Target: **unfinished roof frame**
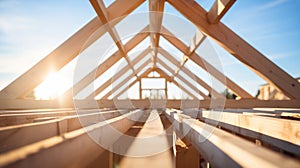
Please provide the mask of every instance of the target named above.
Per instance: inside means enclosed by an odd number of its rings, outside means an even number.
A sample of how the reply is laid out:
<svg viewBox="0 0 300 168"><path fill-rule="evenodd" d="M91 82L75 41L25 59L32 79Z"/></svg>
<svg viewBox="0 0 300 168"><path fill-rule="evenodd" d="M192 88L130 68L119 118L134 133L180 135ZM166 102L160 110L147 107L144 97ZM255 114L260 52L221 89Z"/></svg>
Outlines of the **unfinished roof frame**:
<svg viewBox="0 0 300 168"><path fill-rule="evenodd" d="M204 94L182 77L178 72L181 71L193 79L192 75L196 76L196 82L205 89L212 95L221 98L222 96L184 66L189 59L196 63L197 65L209 73L215 78L221 82L225 79L227 87L246 101L259 103L266 101L250 100L254 97L240 87L199 56L195 51L200 44L204 41L206 37L209 37L258 75L283 93L291 99L281 104L292 104L300 100L300 85L298 81L272 62L220 21L225 14L236 0L219 0L215 2L211 9L207 12L196 1L166 0L159 0L149 1L149 11L153 11L149 16L150 24L132 39L124 45L120 39L117 31L114 26L138 7L146 0L134 0L128 1L118 0L112 3L107 9L102 1L90 0L98 16L91 21L62 44L38 63L19 77L0 92L0 98L4 101L10 102L10 106L14 104L18 105L17 99L22 99L37 86L44 81L50 69L59 70L76 57L85 49L107 32L109 33L119 50L115 53L67 91L65 95L71 95L72 89L75 95L96 79L119 60L124 57L129 67L123 71L133 70L133 75L137 78L135 81L139 79L138 73L140 68L135 70L133 66L141 60L130 61L127 54L130 50L134 48L144 39L149 36L151 41L150 46L150 51L152 54L152 70L154 70L158 62L173 75L169 80L176 84L174 78L176 77L185 82L190 88L198 93L205 99L209 99L208 95ZM162 25L164 5L167 1L170 4L199 29L196 33L189 47L184 44ZM161 35L162 36L184 54L184 58L180 63L174 59L165 51L160 51L159 40ZM162 55L176 66L177 70L172 70L157 57L158 53ZM96 93L100 92L110 84L106 81L105 85L97 89ZM93 97L88 94L88 98ZM273 102L268 104L272 106ZM93 35L91 40L90 35Z"/></svg>

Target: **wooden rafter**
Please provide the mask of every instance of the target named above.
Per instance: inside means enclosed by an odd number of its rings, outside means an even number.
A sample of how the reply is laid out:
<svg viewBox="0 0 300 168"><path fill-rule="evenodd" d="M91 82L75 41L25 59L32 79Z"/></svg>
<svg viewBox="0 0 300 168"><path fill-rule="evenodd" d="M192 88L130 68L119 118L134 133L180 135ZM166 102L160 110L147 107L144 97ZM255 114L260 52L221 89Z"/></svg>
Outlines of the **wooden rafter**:
<svg viewBox="0 0 300 168"><path fill-rule="evenodd" d="M194 62L204 70L206 71L216 79L220 82L226 86L237 95L241 97L242 98L254 98L251 95L227 77L212 65L205 60L201 58L198 54L194 52L194 53L190 55L189 59L190 59ZM189 50L189 48L181 41L177 38L169 31L166 28L162 27L162 32L163 32L162 36L172 44L178 49L182 52L187 54Z"/></svg>
<svg viewBox="0 0 300 168"><path fill-rule="evenodd" d="M179 74L177 74L176 77L177 78L181 80L183 82L189 87L204 98L205 99L211 99L208 96L203 93L197 88L187 80ZM160 64L166 69L171 72L173 76L172 78L175 79L175 73L168 65L158 58L159 59L157 59ZM198 99L197 97L196 99Z"/></svg>
<svg viewBox="0 0 300 168"><path fill-rule="evenodd" d="M143 77L147 77L148 74L152 72L152 68L149 68L146 70L133 81L128 85L128 87L123 88L120 92L113 97L113 99L118 98L120 96L127 90L131 87ZM141 96L140 94L140 99L142 99Z"/></svg>
<svg viewBox="0 0 300 168"><path fill-rule="evenodd" d="M128 65L134 73L134 71L135 71L132 64L127 55L127 52L121 40L117 31L114 27L109 21L108 23L108 15L103 1L101 0L90 0L90 1L96 12L98 16L98 17L104 25L107 30L114 41L121 54L125 59Z"/></svg>
<svg viewBox="0 0 300 168"><path fill-rule="evenodd" d="M182 62L180 64L175 72L175 77L179 72L180 71L181 71L190 56L195 53L196 49L203 43L206 38L206 36L201 33L202 32L197 29L195 34L192 40L191 41L189 49L189 51L188 55L186 55L184 54Z"/></svg>
<svg viewBox="0 0 300 168"><path fill-rule="evenodd" d="M167 1L189 20L199 28L205 34L210 37L226 50L240 61L246 65L254 72L284 94L292 99L300 99L300 83L295 79L271 61L235 33L229 28L221 22L217 24L210 24L207 19L207 13L197 2L193 1L169 0Z"/></svg>
<svg viewBox="0 0 300 168"><path fill-rule="evenodd" d="M129 70L131 69L127 66L126 66L124 67L120 70L115 75L109 79L103 84L92 93L88 96L87 95L87 99L91 99L93 98L100 93L105 89L111 85L111 81L114 79L118 79L119 78ZM150 48L145 49L138 57L136 57L132 62L132 64L136 64L140 61L148 54L149 54Z"/></svg>
<svg viewBox="0 0 300 168"><path fill-rule="evenodd" d="M107 99L109 96L114 94L114 92L115 92L121 87L125 85L129 80L135 76L138 76L136 72L139 72L140 71L148 65L151 61L150 59L146 61L135 70L137 71L132 71L134 72L118 84L117 85L112 87L112 90L107 93L107 94L102 97L103 99Z"/></svg>
<svg viewBox="0 0 300 168"><path fill-rule="evenodd" d="M123 57L120 51L116 51L115 53L102 63L96 68L87 75L73 86L67 93L72 93L72 88L73 90L73 95L75 95L77 94L88 85L102 74L108 69L112 66ZM125 47L127 51L129 51L133 49L135 47L147 37L148 37L149 32L148 31L148 27L147 25L144 29L129 41L126 43L124 47Z"/></svg>
<svg viewBox="0 0 300 168"><path fill-rule="evenodd" d="M132 87L136 82L141 81L139 80L143 77L147 77L147 75L153 71L156 71L160 76L164 78L168 81L175 84L175 85L188 95L194 98L196 97L192 94L192 93L182 86L178 84L179 83L165 73L164 71L159 68L152 68L150 69L149 69L142 74L136 79L127 86L129 86L128 88ZM121 91L115 96L113 97L117 98L125 92L127 88L125 88ZM141 99L141 96L140 97Z"/></svg>
<svg viewBox="0 0 300 168"><path fill-rule="evenodd" d="M210 23L213 24L218 23L221 19L232 6L236 1L237 0L215 0L215 2L207 14L207 18Z"/></svg>
<svg viewBox="0 0 300 168"><path fill-rule="evenodd" d="M188 95L192 97L194 97L194 95L188 90L181 85L175 80L171 77L165 72L159 68L154 69L160 74L160 76L164 77L168 81L175 84L175 85Z"/></svg>
<svg viewBox="0 0 300 168"><path fill-rule="evenodd" d="M153 67L156 67L156 61L158 50L159 44L160 32L159 34L161 28L163 16L164 6L165 0L149 0L149 12L150 30L150 36L152 52L153 60Z"/></svg>
<svg viewBox="0 0 300 168"><path fill-rule="evenodd" d="M213 88L210 86L196 75L187 68L184 65L181 69L183 73L184 73L192 79L196 81L197 83L208 91L212 97L219 98L224 98L224 96L219 93ZM160 49L160 54L162 54L168 60L176 66L179 67L181 64L166 51L164 49Z"/></svg>
<svg viewBox="0 0 300 168"><path fill-rule="evenodd" d="M95 18L85 26L78 31L72 36L57 48L35 65L19 77L6 87L0 92L0 98L7 99L23 98L25 96L29 93L37 86L43 81L44 81L48 74L52 70L57 71L68 63L80 53L80 52L88 47L106 32L105 30L99 29L103 24L97 19L99 18ZM108 12L111 13L108 20L110 21L127 14L131 13L133 10L144 2L144 0L133 0L129 2L121 0L118 0L108 7ZM117 24L119 20L112 24ZM93 35L92 39L90 37Z"/></svg>

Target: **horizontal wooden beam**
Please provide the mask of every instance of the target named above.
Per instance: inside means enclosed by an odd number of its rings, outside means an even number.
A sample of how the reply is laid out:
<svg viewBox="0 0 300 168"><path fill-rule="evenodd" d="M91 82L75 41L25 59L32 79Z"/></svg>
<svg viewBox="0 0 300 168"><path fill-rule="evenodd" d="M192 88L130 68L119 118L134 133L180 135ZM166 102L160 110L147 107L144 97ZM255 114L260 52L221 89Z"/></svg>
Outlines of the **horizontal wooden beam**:
<svg viewBox="0 0 300 168"><path fill-rule="evenodd" d="M207 14L207 18L210 23L213 24L218 23L221 19L232 6L236 1L237 0L215 0L215 2Z"/></svg>
<svg viewBox="0 0 300 168"><path fill-rule="evenodd" d="M174 128L176 133L187 138L205 159L214 167L282 167L300 167L300 162L295 159L286 156L272 151L261 146L258 146L253 143L236 136L225 131L212 126L206 124L190 117L179 113L180 111L175 110L170 110L165 113L168 119L173 122Z"/></svg>
<svg viewBox="0 0 300 168"><path fill-rule="evenodd" d="M137 121L144 114L139 110L134 111L112 119L101 122L70 132L64 134L60 136L56 136L19 148L15 150L0 154L0 167L78 167L85 167L92 161L101 153L105 150L101 146L96 143L90 138L89 134L94 133L93 135L95 139L99 139L107 145L111 145ZM112 130L116 130L120 133L118 135ZM100 132L100 129L102 134L95 134L95 132ZM80 149L80 152L77 151Z"/></svg>
<svg viewBox="0 0 300 168"><path fill-rule="evenodd" d="M59 136L67 132L70 132L95 123L105 120L113 118L126 113L126 111L112 110L114 111L99 111L95 110L95 112L87 112L87 114L78 115L75 113L71 116L65 116L65 117L53 114L58 119L53 119L48 121L33 123L23 124L14 126L0 127L0 140L1 138L0 147L0 153L2 153L14 149L36 142L40 141L44 139L53 137L54 136ZM7 122L5 124L13 124L15 123ZM0 119L7 118L2 116L1 115ZM29 118L32 117L29 115L25 115Z"/></svg>
<svg viewBox="0 0 300 168"><path fill-rule="evenodd" d="M275 118L274 116L269 116L269 117L261 115L261 113L255 112L240 113L223 111L199 111L198 117L201 121L205 121L207 123L211 123L214 125L218 125L226 129L234 132L240 135L256 139L269 144L280 149L296 155L300 157L300 141L297 135L300 130L300 124L298 121L279 118Z"/></svg>
<svg viewBox="0 0 300 168"><path fill-rule="evenodd" d="M128 148L126 153L118 165L121 168L132 168L137 167L150 168L159 167L168 168L172 168L176 167L174 161L175 157L170 149L170 144L173 144L173 134L166 131L163 124L158 111L153 109L145 122L145 123L136 136L134 141L132 143ZM151 140L147 139L151 136Z"/></svg>
<svg viewBox="0 0 300 168"><path fill-rule="evenodd" d="M203 33L212 38L215 42L221 46L236 58L251 69L254 72L269 83L275 87L284 94L292 99L300 99L300 83L290 75L283 70L267 58L261 53L244 40L238 35L225 25L220 22L217 24L210 24L207 20L207 13L197 2L193 1L169 0L167 1L190 21L196 25Z"/></svg>
<svg viewBox="0 0 300 168"><path fill-rule="evenodd" d="M266 108L300 108L300 100L265 100L249 99L231 100L233 99L222 100L223 104L215 106L215 104L210 104L214 101L218 102L218 99L213 99L211 100L167 100L166 107L171 108L214 108L219 109L226 108L237 109ZM30 109L53 108L74 108L74 104L73 100L68 103L63 103L63 105L60 101L54 100L27 100L29 99L24 100L20 99L21 100L1 99L0 109L5 110L14 109ZM82 108L86 108L90 109L95 100L75 100L76 106L78 102L78 107ZM102 100L97 101L98 103L97 108L115 108L113 101L109 100ZM129 101L137 104L137 108L144 108L148 107L146 101L144 105L142 100L129 100ZM124 108L127 106L125 104ZM197 105L197 107L194 106Z"/></svg>

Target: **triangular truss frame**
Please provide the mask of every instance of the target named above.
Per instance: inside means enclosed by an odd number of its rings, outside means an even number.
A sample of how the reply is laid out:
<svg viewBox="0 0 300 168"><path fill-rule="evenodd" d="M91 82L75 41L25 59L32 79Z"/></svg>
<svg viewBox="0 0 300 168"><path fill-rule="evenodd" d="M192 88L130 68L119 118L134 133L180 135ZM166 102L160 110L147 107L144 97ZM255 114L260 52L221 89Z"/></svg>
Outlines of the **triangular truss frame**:
<svg viewBox="0 0 300 168"><path fill-rule="evenodd" d="M209 11L202 8L197 2L189 0L184 1L180 0L148 0L150 24L125 44L121 41L117 31L114 26L138 7L146 1L144 0L117 0L106 8L104 4L101 0L89 0L97 14L97 16L52 52L6 87L0 93L0 98L3 103L0 105L0 109L13 108L34 108L63 107L72 105L72 97L81 91L121 59L124 58L128 65L121 69L113 78L119 78L126 72L130 70L133 73L126 78L99 100L99 104L105 104L107 98L112 94L115 99L125 92L126 89L122 90L117 94L115 94L116 90L127 82L133 77L137 78L128 85L127 89L151 72L155 71L169 82L173 83L197 101L199 96L203 97L202 103L203 107L207 107L209 103L210 99L224 99L223 95L219 93L187 68L184 66L187 61L191 60L217 80L222 83L235 94L241 98L241 100L227 100L226 107L242 107L246 108L261 107L299 107L300 97L300 85L297 80L268 59L224 24L220 21L233 4L236 0L217 0ZM75 58L85 49L88 47L105 33L109 33L110 37L114 40L118 50L81 80L77 83L64 94L64 101L58 100L41 101L37 100L28 100L24 98L38 86L38 85L44 81L50 69L59 70ZM256 99L246 91L231 80L212 65L204 60L195 51L207 37L209 37L263 79L290 98L290 100L275 101L265 101ZM178 38L162 25L164 6L166 1L198 28L189 46L187 46ZM160 46L160 37L163 37L175 47L184 54L184 59L180 62L174 58L170 53ZM127 53L148 37L150 37L150 46L143 51L138 57L131 61L128 57ZM95 92L87 96L86 100L93 100L95 96L111 85L112 78L105 81ZM209 95L202 92L192 83L179 74L179 71L192 78L194 82L201 86L209 92ZM146 61L135 69L134 65L138 64L147 54L151 54L152 58ZM177 67L173 69L157 56L161 55ZM181 86L174 78L177 78L184 82L189 89ZM198 95L191 94L189 90L194 90ZM143 68L151 64L153 68L145 69ZM168 73L158 67L159 63ZM172 103L173 108L176 102ZM235 105L242 102L243 104ZM92 35L93 39L89 39Z"/></svg>

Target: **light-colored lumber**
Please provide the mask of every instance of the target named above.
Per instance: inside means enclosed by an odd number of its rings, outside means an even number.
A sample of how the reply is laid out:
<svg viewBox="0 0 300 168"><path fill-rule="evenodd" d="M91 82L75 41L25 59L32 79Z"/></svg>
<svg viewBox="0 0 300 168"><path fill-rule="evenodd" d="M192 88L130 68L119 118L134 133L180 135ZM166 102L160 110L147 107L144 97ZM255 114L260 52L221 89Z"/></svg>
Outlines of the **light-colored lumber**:
<svg viewBox="0 0 300 168"><path fill-rule="evenodd" d="M87 99L91 99L93 98L100 93L106 88L110 85L111 85L111 81L114 79L118 79L119 78L124 74L131 68L127 66L125 66L125 67L118 71L114 76L109 79L103 84L92 93L88 96L87 95ZM132 64L136 64L140 61L149 53L150 49L151 48L148 48L146 49L137 57L132 61Z"/></svg>
<svg viewBox="0 0 300 168"><path fill-rule="evenodd" d="M195 80L196 80L197 83L208 91L212 97L220 98L224 98L224 96L219 93L213 88L206 83L196 75L189 70L189 69L184 66L182 66L181 70L192 79ZM181 64L174 58L165 50L161 48L159 52L167 59L176 66L179 67L180 67Z"/></svg>
<svg viewBox="0 0 300 168"><path fill-rule="evenodd" d="M178 79L179 79L183 82L189 87L197 93L203 98L206 99L211 99L208 96L203 93L197 88L183 77L179 74L176 75ZM173 75L174 77L175 73L173 70L172 72L172 70L169 66L165 64L162 60L158 59L158 62L165 68L170 71ZM195 97L193 98L197 99L199 98Z"/></svg>
<svg viewBox="0 0 300 168"><path fill-rule="evenodd" d="M143 64L138 67L136 71L135 71L130 75L122 81L115 86L114 86L112 81L112 90L107 93L107 94L102 97L102 99L107 99L109 96L114 94L114 92L115 92L121 87L126 84L129 80L135 76L137 76L137 74L135 74L135 73L140 71L145 68L149 63L150 65L151 60L150 59L146 61Z"/></svg>
<svg viewBox="0 0 300 168"><path fill-rule="evenodd" d="M103 24L97 19L99 18L95 18L87 24L57 48L35 65L3 89L0 93L0 98L5 99L13 99L23 97L31 91L42 82L46 78L48 73L53 70L58 70L60 69L78 55L80 52L88 47L106 32L104 29L99 29ZM121 0L119 0L114 3L108 8L108 12L111 13L109 19L110 21L122 16L128 14L145 1L143 0L133 0L129 2ZM94 38L90 38L92 34ZM117 24L117 21L112 24Z"/></svg>
<svg viewBox="0 0 300 168"><path fill-rule="evenodd" d="M294 144L300 146L300 140L299 136L300 128L300 123L299 121L283 119L272 117L270 117L255 115L239 114L227 112L213 111L202 111L201 114L203 118L212 119L210 120L215 120L241 128L242 128L257 132L261 134L289 142Z"/></svg>
<svg viewBox="0 0 300 168"><path fill-rule="evenodd" d="M93 139L96 140L103 145L110 146L119 138L121 134L117 134L115 130L118 130L119 133L125 133L141 116L143 112L139 110L134 111L109 120L102 122L58 136L57 136L40 141L2 154L0 154L0 167L70 167L85 167L101 153L105 150L91 139L88 134L93 135Z"/></svg>
<svg viewBox="0 0 300 168"><path fill-rule="evenodd" d="M114 41L121 54L125 59L128 65L133 72L135 71L131 62L128 58L126 49L125 48L123 44L117 31L114 27L108 20L108 14L103 1L101 0L90 0L91 3L99 18L104 25L105 23L105 27L110 35Z"/></svg>
<svg viewBox="0 0 300 168"><path fill-rule="evenodd" d="M209 100L168 100L166 106L166 107L171 108L196 108L195 105L196 104L198 108L209 108L220 109L224 108L237 109L245 108L249 109L254 108L271 108L269 107L278 108L300 108L300 100L268 100L246 99L235 100L227 99L226 101L222 100L222 103L210 104L219 99L213 99L213 101ZM59 108L66 107L70 108L74 107L73 102L67 105L65 104L61 105L59 101L45 100L17 100L5 99L0 101L4 103L0 105L0 109L17 109L25 109L48 108ZM102 99L98 101L97 108L116 108L111 100L104 100ZM94 104L95 100L76 100L76 106L78 102L78 107L85 108L90 108ZM139 108L143 108L147 106L147 102L144 106L143 102L138 100L131 100L129 101L139 104L135 107ZM182 105L181 102L185 102ZM124 106L125 109L128 106Z"/></svg>
<svg viewBox="0 0 300 168"><path fill-rule="evenodd" d="M189 51L188 55L183 54L183 58L180 64L175 72L176 75L175 76L179 73L180 69L181 71L182 69L187 61L188 61L189 56L194 53L199 46L203 43L206 38L206 36L201 33L202 32L197 29L194 36L191 41L190 44Z"/></svg>
<svg viewBox="0 0 300 168"><path fill-rule="evenodd" d="M207 20L207 13L197 2L193 1L169 0L167 1L174 7L183 15L189 20L193 23L205 34L213 39L217 43L240 61L246 65L254 72L269 83L286 95L292 99L300 99L300 83L295 79L267 58L248 43L240 37L224 24L220 22L217 24L209 24Z"/></svg>
<svg viewBox="0 0 300 168"><path fill-rule="evenodd" d="M177 134L184 135L197 149L205 159L209 161L210 165L214 167L300 167L300 162L296 160L262 147L227 132L209 125L185 115L179 114L177 110L172 112L172 110L165 113L167 116L173 123L174 128Z"/></svg>
<svg viewBox="0 0 300 168"><path fill-rule="evenodd" d="M160 32L162 23L164 7L165 0L149 0L149 5L148 3L149 9L149 21L150 39L151 43L153 67L156 67L156 60L159 47Z"/></svg>
<svg viewBox="0 0 300 168"><path fill-rule="evenodd" d="M116 51L116 52L106 60L103 62L96 68L87 75L73 86L74 87L70 89L66 92L70 94L73 90L73 95L79 94L78 93L101 75L117 62L123 57L122 53L120 51ZM143 30L134 36L131 40L126 43L124 47L125 47L127 51L129 51L139 44L141 42L148 36L149 32L147 32L148 30L148 26L146 26Z"/></svg>
<svg viewBox="0 0 300 168"><path fill-rule="evenodd" d="M97 123L101 121L113 118L126 113L126 111L112 110L114 111L106 111L102 112L92 113L77 115L63 117L59 119L56 119L44 122L24 124L20 125L4 127L0 128L0 140L1 138L0 147L0 153L6 152L6 151L14 149L48 138L61 135L67 132L70 132L81 128L87 126Z"/></svg>
<svg viewBox="0 0 300 168"><path fill-rule="evenodd" d="M140 81L141 83L141 78L143 77L147 77L150 72L151 74L152 70L153 69L149 68L143 72L139 77L138 75L138 78L134 80L134 81L127 85L129 86L122 89L124 90L122 90L117 94L113 96L113 99L116 99L120 96L128 89L133 86L136 82ZM141 96L142 97L140 92L140 100L141 98L142 100ZM141 93L141 90L140 91Z"/></svg>
<svg viewBox="0 0 300 168"><path fill-rule="evenodd" d="M118 167L123 168L141 168L139 167L147 168L162 167L167 168L171 168L175 167L173 160L173 155L170 149L172 142L173 138L173 134L167 134L167 132L164 128L163 124L160 118L159 114L156 110L152 110L150 114L145 123L139 132L134 140L128 148L125 155L119 163Z"/></svg>
<svg viewBox="0 0 300 168"><path fill-rule="evenodd" d="M211 8L208 12L207 14L207 18L209 22L209 23L213 24L218 23L221 19L232 6L236 1L237 0L215 0L215 2Z"/></svg>
<svg viewBox="0 0 300 168"><path fill-rule="evenodd" d="M102 110L96 109L87 109L81 110L77 109L77 110L55 111L50 112L46 111L39 111L35 110L30 113L29 114L30 109L29 111L28 109L28 113L7 114L1 114L0 117L0 126L5 126L16 125L21 124L32 123L36 120L35 119L51 117L60 118L67 116L70 116L78 114L78 115L81 114L91 113L104 112L108 110L106 109L100 109Z"/></svg>
<svg viewBox="0 0 300 168"><path fill-rule="evenodd" d="M236 84L231 80L224 74L217 69L212 65L202 58L196 53L194 51L189 57L189 59L196 63L196 64L208 73L213 77L226 86L237 95L241 97L242 98L253 98L253 96L252 96L242 88ZM163 27L162 30L163 33L162 36L177 48L182 52L187 54L184 55L188 55L189 49L185 44L173 35L170 31Z"/></svg>

